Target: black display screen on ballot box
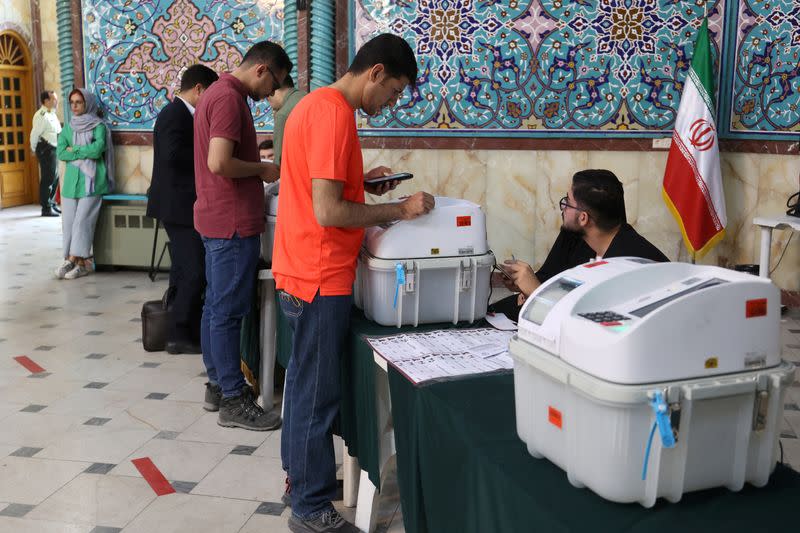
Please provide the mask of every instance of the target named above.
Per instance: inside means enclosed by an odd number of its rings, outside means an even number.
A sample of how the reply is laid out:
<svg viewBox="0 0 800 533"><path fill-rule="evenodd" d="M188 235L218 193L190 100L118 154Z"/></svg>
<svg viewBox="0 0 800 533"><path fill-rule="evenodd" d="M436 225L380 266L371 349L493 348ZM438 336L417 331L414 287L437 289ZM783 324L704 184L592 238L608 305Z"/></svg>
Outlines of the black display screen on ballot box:
<svg viewBox="0 0 800 533"><path fill-rule="evenodd" d="M541 325L555 305L565 296L584 283L582 281L566 277L561 277L535 296L533 301L527 309L523 318L536 324Z"/></svg>

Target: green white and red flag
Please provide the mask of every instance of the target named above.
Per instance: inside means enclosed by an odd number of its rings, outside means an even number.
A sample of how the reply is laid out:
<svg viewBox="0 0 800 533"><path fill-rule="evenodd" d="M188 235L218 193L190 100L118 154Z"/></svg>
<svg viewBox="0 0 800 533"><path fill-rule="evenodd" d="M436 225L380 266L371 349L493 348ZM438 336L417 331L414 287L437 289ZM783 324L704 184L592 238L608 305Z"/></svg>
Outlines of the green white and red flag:
<svg viewBox="0 0 800 533"><path fill-rule="evenodd" d="M685 81L677 116L663 182L663 198L680 226L686 247L693 258L701 258L725 235L726 212L720 165L718 138L714 115L715 105L714 77L707 17L699 29L690 68Z"/></svg>

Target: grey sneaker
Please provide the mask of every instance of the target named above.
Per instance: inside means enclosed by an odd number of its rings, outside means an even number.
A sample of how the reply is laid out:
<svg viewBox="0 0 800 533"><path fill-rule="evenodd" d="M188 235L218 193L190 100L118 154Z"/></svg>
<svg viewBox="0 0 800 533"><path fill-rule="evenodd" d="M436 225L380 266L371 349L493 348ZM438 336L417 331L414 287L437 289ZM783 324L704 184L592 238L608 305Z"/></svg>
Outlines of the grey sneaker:
<svg viewBox="0 0 800 533"><path fill-rule="evenodd" d="M65 275L75 267L75 263L71 261L65 259L63 263L55 270L55 276L59 279L64 279Z"/></svg>
<svg viewBox="0 0 800 533"><path fill-rule="evenodd" d="M76 279L80 277L86 276L91 272L83 265L77 265L69 271L64 275L64 280L72 280Z"/></svg>
<svg viewBox="0 0 800 533"><path fill-rule="evenodd" d="M289 519L288 524L290 530L295 533L360 533L360 530L354 525L348 522L335 510L330 510L323 513L312 519L307 520L303 520L292 514Z"/></svg>
<svg viewBox="0 0 800 533"><path fill-rule="evenodd" d="M256 431L263 431L274 430L281 426L282 421L279 413L274 410L266 412L256 403L252 389L246 385L239 396L228 398L222 398L220 403L218 425L225 427L236 427Z"/></svg>
<svg viewBox="0 0 800 533"><path fill-rule="evenodd" d="M219 411L222 396L221 387L217 384L212 384L209 382L205 383L206 388L203 408L210 412L215 412Z"/></svg>

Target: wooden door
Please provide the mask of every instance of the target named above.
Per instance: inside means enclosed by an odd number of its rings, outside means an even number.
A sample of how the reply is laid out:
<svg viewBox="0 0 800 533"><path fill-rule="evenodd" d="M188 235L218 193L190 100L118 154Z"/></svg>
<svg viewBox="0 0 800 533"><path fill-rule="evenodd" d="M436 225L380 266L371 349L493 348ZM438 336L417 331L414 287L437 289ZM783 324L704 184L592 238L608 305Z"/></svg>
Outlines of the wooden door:
<svg viewBox="0 0 800 533"><path fill-rule="evenodd" d="M36 98L32 93L30 54L22 39L13 31L0 32L0 207L8 207L30 203L37 201L38 165L29 147L29 137Z"/></svg>

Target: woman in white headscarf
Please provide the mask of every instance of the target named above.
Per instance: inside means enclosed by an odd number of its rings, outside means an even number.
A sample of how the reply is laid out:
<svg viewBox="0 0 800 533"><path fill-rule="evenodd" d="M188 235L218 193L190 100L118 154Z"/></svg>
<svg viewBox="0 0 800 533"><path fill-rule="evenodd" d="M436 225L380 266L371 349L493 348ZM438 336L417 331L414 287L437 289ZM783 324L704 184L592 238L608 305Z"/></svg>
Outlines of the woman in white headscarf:
<svg viewBox="0 0 800 533"><path fill-rule="evenodd" d="M113 191L114 157L110 130L99 115L95 96L85 89L74 89L68 97L72 116L69 123L65 125L58 138L57 153L59 159L66 162L66 170L61 184L63 241L64 261L54 272L59 279L74 279L87 275L91 270L87 262L92 245L96 222L98 217L103 195Z"/></svg>

